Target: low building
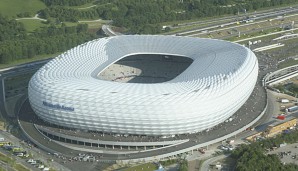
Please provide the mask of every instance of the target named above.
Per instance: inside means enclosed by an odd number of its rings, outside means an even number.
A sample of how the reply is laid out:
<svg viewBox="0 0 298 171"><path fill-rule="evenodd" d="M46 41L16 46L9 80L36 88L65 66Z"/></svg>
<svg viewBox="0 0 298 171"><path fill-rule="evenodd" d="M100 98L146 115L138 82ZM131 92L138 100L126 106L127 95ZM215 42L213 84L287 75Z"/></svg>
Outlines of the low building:
<svg viewBox="0 0 298 171"><path fill-rule="evenodd" d="M263 136L266 137L266 138L276 136L274 135L279 134L286 130L291 128L292 127L296 126L297 122L297 119L295 118L289 118L283 121L279 121L272 123L274 124L269 125L267 129L263 132Z"/></svg>
<svg viewBox="0 0 298 171"><path fill-rule="evenodd" d="M284 120L276 120L274 123L270 124L264 132L259 132L250 136L246 138L246 140L251 141L255 141L260 138L269 138L281 133L292 128L296 126L297 122L297 118L291 117L289 117Z"/></svg>

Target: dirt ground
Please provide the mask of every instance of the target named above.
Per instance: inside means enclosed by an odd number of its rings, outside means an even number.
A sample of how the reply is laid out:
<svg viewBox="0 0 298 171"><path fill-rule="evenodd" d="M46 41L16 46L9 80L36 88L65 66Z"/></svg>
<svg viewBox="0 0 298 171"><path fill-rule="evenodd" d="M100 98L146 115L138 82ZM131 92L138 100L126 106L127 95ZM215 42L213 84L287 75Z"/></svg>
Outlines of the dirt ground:
<svg viewBox="0 0 298 171"><path fill-rule="evenodd" d="M200 165L201 161L199 160L191 160L193 161L189 161L188 164L188 170L191 171L199 171L200 169Z"/></svg>

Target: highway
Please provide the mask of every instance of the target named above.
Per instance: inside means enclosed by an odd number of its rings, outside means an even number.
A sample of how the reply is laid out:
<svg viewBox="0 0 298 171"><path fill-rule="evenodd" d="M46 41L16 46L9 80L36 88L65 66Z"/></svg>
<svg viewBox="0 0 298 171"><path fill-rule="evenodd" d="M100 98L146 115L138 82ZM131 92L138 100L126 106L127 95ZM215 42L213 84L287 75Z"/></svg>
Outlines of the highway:
<svg viewBox="0 0 298 171"><path fill-rule="evenodd" d="M1 116L7 119L8 119L8 115L6 111L5 104L6 99L5 96L5 86L4 88L5 79L17 76L21 74L28 73L36 72L39 68L49 61L51 59L45 59L47 60L43 60L29 63L25 64L17 65L16 66L3 69L0 69L0 81L1 79L0 89L2 93L0 93L0 110ZM20 146L22 147L36 156L41 156L41 153L45 152L41 152L39 149L31 148L31 149L19 142L22 141L9 133L8 132L0 131L0 135L6 139L7 140L11 142L15 145ZM40 170L27 163L26 160L23 160L15 156L14 158L20 163L21 163L32 170ZM58 163L52 162L54 163L52 163L55 169L68 171L68 169ZM41 160L45 163L49 162L46 160L47 159L39 158ZM45 156L47 155L46 153L42 155Z"/></svg>
<svg viewBox="0 0 298 171"><path fill-rule="evenodd" d="M178 145L174 147L163 148L163 150L155 150L138 153L133 154L129 155L121 154L116 155L114 154L106 154L100 159L105 160L109 160L132 159L143 158L151 156L165 155L177 152L178 151L183 151L188 148L194 146L205 143L218 138L235 131L244 126L257 116L258 116L260 112L264 108L266 99L264 99L264 92L261 87L257 86L249 101L234 115L235 119L231 122L223 124L219 127L215 128L211 131L190 135L178 135L179 139L191 139L191 141ZM19 119L22 126L30 136L41 143L45 146L52 149L57 152L70 156L77 155L78 153L82 153L82 151L71 150L67 149L63 146L59 145L53 141L48 141L48 138L44 139L44 136L39 133L33 125L32 123L35 119L31 117L35 115L34 114L28 102L25 102L20 111ZM254 106L252 111L248 107L248 106ZM248 115L248 110L249 110L252 114ZM260 103L255 103L256 99Z"/></svg>
<svg viewBox="0 0 298 171"><path fill-rule="evenodd" d="M6 92L5 93L5 88L4 83L5 85L5 79L10 77L14 77L18 75L26 73L35 72L42 66L50 60L51 59L45 59L47 60L43 60L29 63L25 64L17 65L12 67L1 69L0 70L0 91L3 93L0 93L0 113L2 117L8 118L9 115L8 114L6 110L6 106L5 104L6 100L5 96Z"/></svg>
<svg viewBox="0 0 298 171"><path fill-rule="evenodd" d="M272 90L267 90L268 106L266 112L266 114L252 127L255 127L256 128L252 131L247 131L242 133L238 135L236 139L240 140L251 135L265 130L268 126L269 125L277 121L276 120L276 119L273 117L280 113L279 104L276 99L276 92L270 91ZM213 157L212 157L205 161L203 163L200 170L205 171L209 170L209 168L210 164L222 159L226 157L225 155L219 155L221 156ZM289 115L290 116L296 117L298 116L298 112L294 113ZM263 72L261 77L263 77L266 73L267 72Z"/></svg>
<svg viewBox="0 0 298 171"><path fill-rule="evenodd" d="M103 160L135 159L140 158L151 156L166 155L181 151L181 152L190 147L196 146L205 143L223 136L235 131L244 126L260 114L264 107L266 102L265 96L265 92L261 86L257 84L256 88L252 94L251 99L246 102L243 106L233 117L235 118L232 122L224 123L219 126L212 129L212 131L208 131L191 135L179 135L178 137L181 139L191 139L191 141L182 144L174 148L173 147L165 148L162 150L156 150L134 154L134 155L127 156L122 154L116 155L112 155L104 154ZM27 115L31 115L32 112L27 112L31 110L23 109L30 107L27 101L22 107L22 109L20 112L20 122L24 125L29 129L28 133L31 137L35 137L36 140L41 141L44 147L48 148L48 152L49 151L54 152L60 152L72 156L76 154L81 153L81 151L70 150L65 148L64 146L59 146L53 141L49 142L47 138L37 132L35 128L32 124L30 120L26 119ZM41 61L34 63L26 64L1 70L1 81L7 77L12 77L19 74L28 71L36 70L43 65L46 61ZM3 92L3 98L5 97L5 93ZM5 101L3 99L1 106ZM23 114L26 116L22 118ZM256 103L257 100L260 103Z"/></svg>
<svg viewBox="0 0 298 171"><path fill-rule="evenodd" d="M15 145L21 147L28 152L30 152L32 156L35 156L35 160L40 160L44 163L49 165L49 161L47 161L47 157L41 157L43 156L47 156L47 154L34 147L30 147L25 143L21 141L16 137L7 132L3 131L0 131L0 136L4 138L5 138L6 141L9 141L13 143L13 145ZM23 159L19 157L15 156L12 155L12 159L13 158L18 162L16 163L20 163L30 169L34 171L41 170L26 162L28 159L29 158L25 158ZM54 161L50 163L55 169L59 170L70 171L70 170L58 163ZM7 154L7 155L11 155L11 153L3 149L1 149L1 152Z"/></svg>
<svg viewBox="0 0 298 171"><path fill-rule="evenodd" d="M213 26L212 28L199 30L199 32L194 32L191 34L187 34L185 35L195 37L213 33L217 33L224 31L228 31L233 32L230 30L234 30L237 31L236 33L225 36L219 37L216 38L225 39L232 37L238 36L239 32L243 35L243 34L247 34L270 29L275 28L279 28L281 24L280 23L281 19L277 18L273 18L270 22L267 20L260 20L248 23L240 24L233 23L231 24L226 24L223 28L222 25ZM293 19L294 16L295 18L298 14L293 14L289 15L283 16L282 20L284 20L282 25L291 25L291 21L297 21ZM238 29L242 28L246 28L248 26L256 26L251 30L237 30L238 27ZM270 23L270 25L266 26L259 27L259 24L267 25L265 24ZM284 30L287 31L292 31L290 30ZM230 26L228 27L225 26ZM243 41L246 39L242 40Z"/></svg>
<svg viewBox="0 0 298 171"><path fill-rule="evenodd" d="M196 146L200 146L200 144L207 144L211 141L217 139L235 131L237 131L241 128L245 126L249 123L260 114L264 107L266 103L266 97L264 89L262 88L260 84L257 84L255 89L250 98L237 113L233 116L234 120L230 122L221 124L221 126L218 126L209 131L204 132L191 135L178 135L178 139L191 139L191 141L179 145L175 147L163 148L163 150L156 150L138 153L131 155L117 154L119 155L107 154L102 154L104 155L101 159L102 161L109 160L107 161L124 160L128 160L133 159L144 158L152 156L158 156L162 155L167 156L185 152L185 149ZM51 152L58 152L67 156L73 156L77 155L83 151L71 150L66 148L58 144L53 141L49 141L48 138L42 135L37 131L32 122L34 122L34 118L32 119L33 114L31 110L28 102L25 102L20 111L20 121L21 125L26 127L28 135L38 141L36 144L40 143L41 147ZM23 72L29 66L25 65L22 67L14 68L5 71L4 75L9 76L16 74L19 72ZM206 145L202 145L203 148Z"/></svg>
<svg viewBox="0 0 298 171"><path fill-rule="evenodd" d="M103 32L107 35L110 36L114 36L121 35L121 33L115 32L110 28L110 25L103 25L102 28Z"/></svg>
<svg viewBox="0 0 298 171"><path fill-rule="evenodd" d="M287 67L273 72L269 74L268 75L265 81L266 81L266 85L272 86L273 85L283 81L291 78L297 75L298 73L298 65L294 65L294 66Z"/></svg>
<svg viewBox="0 0 298 171"><path fill-rule="evenodd" d="M175 147L165 148L162 150L155 150L148 152L141 152L129 156L121 154L116 155L106 154L101 158L102 161L127 160L131 159L144 158L150 156L166 155L178 151L182 151L187 148L210 141L239 129L239 128L244 126L255 117L257 116L265 105L266 94L261 85L257 85L251 97L252 99L245 104L238 112L235 116L237 118L233 122L225 123L209 132L205 132L192 135L180 135L180 138L188 138L192 140ZM38 132L32 123L32 120L28 119L28 115L31 115L30 106L27 101L22 106L20 113L20 121L28 130L29 135L37 140L52 152L57 152L65 154L67 156L74 156L83 152L74 150L67 149L54 141L49 141L49 139ZM4 105L5 101L4 82L5 78L15 76L21 73L32 71L36 70L42 66L48 60L39 62L21 65L0 70L0 78L1 82L0 87L3 93L0 102L0 112L5 115L6 113ZM258 130L264 129L265 127L262 123L270 121L272 111L277 110L275 109L272 96L268 92L268 110L266 114L258 123L261 125ZM264 14L257 13L255 18L257 20L279 15L286 14L298 11L297 7L278 11L271 11ZM188 34L209 29L219 28L222 24L216 24L208 27L181 33L184 34ZM248 136L254 132L245 132L240 135L240 137ZM227 21L235 19L234 15L232 18L226 17L221 21ZM107 28L108 35L116 35L112 32ZM210 24L214 24L218 18L209 22ZM225 24L229 25L231 23L236 24L234 20ZM264 21L256 21L260 23ZM220 28L224 30L228 28Z"/></svg>
<svg viewBox="0 0 298 171"><path fill-rule="evenodd" d="M239 40L233 42L238 43L246 41L260 38L265 37L272 35L275 35L283 33L291 32L295 30L298 30L298 28L293 28L295 29L288 30L284 30L276 32L269 33L264 35L256 36L252 37Z"/></svg>
<svg viewBox="0 0 298 171"><path fill-rule="evenodd" d="M282 15L284 14L296 12L298 6L294 6L290 7L283 7L274 9L264 10L256 12L251 12L238 14L238 15L223 17L212 19L212 18L207 20L190 22L185 23L177 24L177 26L170 26L168 27L175 28L179 28L187 26L203 24L217 24L220 22L224 23L228 23L232 21L240 21L244 19L251 18L255 18L259 19L263 17L271 16L275 16L277 14Z"/></svg>
<svg viewBox="0 0 298 171"><path fill-rule="evenodd" d="M196 24L208 24L206 25L208 26L204 25L204 27L196 29L192 29L188 31L184 31L178 32L172 35L186 36L184 35L191 36L196 36L200 34L196 32L208 31L206 30L210 31L213 29L225 27L231 25L236 25L237 23L242 21L246 19L249 15L247 15L245 14L240 17L238 16L231 16L223 18L218 19L214 19L209 22L207 21L202 22L204 23L198 22L193 22L189 25ZM255 13L251 13L249 14L254 16L249 18L251 19L254 20L263 20L273 17L281 16L289 14L298 12L298 6L294 6L291 8L283 8L278 10L272 11L273 10L267 11L263 11ZM224 21L226 22L221 22ZM186 25L188 24L183 24Z"/></svg>

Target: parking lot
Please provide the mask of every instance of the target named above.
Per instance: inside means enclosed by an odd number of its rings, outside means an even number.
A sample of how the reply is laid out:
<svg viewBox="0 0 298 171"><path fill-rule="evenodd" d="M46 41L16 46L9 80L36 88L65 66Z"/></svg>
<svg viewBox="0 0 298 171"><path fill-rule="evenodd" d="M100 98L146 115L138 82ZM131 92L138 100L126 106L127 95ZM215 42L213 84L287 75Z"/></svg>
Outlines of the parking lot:
<svg viewBox="0 0 298 171"><path fill-rule="evenodd" d="M280 157L281 162L286 164L289 163L293 163L297 165L298 163L298 143L293 143L295 144L290 144L283 147L278 148L276 149L277 150L271 151L267 154L274 154L278 155L279 159Z"/></svg>
<svg viewBox="0 0 298 171"><path fill-rule="evenodd" d="M46 153L37 148L32 142L18 139L14 136L4 131L0 131L0 137L2 138L0 142L1 147L0 148L0 152L4 154L9 157L17 163L21 164L27 168L34 171L39 170L47 170L51 168L56 170L60 170L69 171L69 170L58 163L57 164L58 160L56 160L54 155L49 155ZM8 167L10 167L9 164L4 163Z"/></svg>

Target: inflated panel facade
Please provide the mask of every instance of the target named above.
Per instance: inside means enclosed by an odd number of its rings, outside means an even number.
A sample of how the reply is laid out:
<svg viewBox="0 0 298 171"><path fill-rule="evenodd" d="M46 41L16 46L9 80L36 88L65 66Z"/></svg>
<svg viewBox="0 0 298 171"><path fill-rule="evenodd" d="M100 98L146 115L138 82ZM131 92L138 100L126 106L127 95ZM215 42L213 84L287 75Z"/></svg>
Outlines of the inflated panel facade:
<svg viewBox="0 0 298 171"><path fill-rule="evenodd" d="M246 47L226 41L186 37L141 35L127 35L94 40L78 46L62 54L49 62L38 71L31 79L29 85L29 100L33 109L39 117L48 122L68 127L89 130L126 134L159 135L169 135L198 132L212 127L224 121L233 115L247 100L254 88L258 74L258 64L256 56ZM106 81L98 79L98 74L110 65L123 58L134 54L158 54L184 56L194 60L192 64L182 73L175 78L166 82L153 84L125 83Z"/></svg>

